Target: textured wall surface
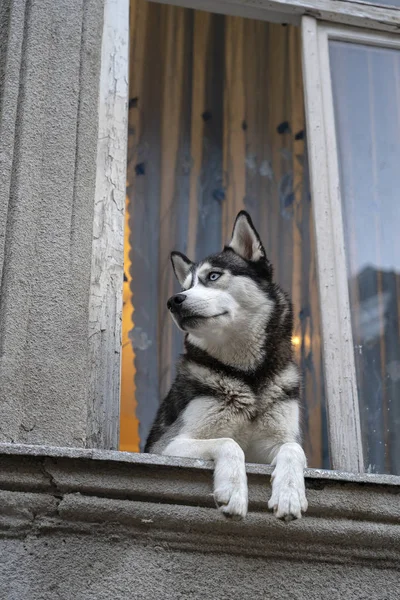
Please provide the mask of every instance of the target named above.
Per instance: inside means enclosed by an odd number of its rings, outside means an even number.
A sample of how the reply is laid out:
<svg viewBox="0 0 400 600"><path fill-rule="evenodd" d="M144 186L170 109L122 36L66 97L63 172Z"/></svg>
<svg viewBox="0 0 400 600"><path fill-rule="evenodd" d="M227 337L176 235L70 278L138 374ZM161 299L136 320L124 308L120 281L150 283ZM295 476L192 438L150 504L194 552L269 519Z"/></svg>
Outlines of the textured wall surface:
<svg viewBox="0 0 400 600"><path fill-rule="evenodd" d="M98 118L98 95L103 14L103 2L99 0L3 0L0 4L0 85L0 347L0 440L80 446L85 444L88 384L88 312L92 241Z"/></svg>
<svg viewBox="0 0 400 600"><path fill-rule="evenodd" d="M3 591L3 598L10 600L124 600L228 599L237 600L253 599L284 600L362 600L390 600L398 597L399 575L395 570L373 569L368 566L312 563L305 561L234 556L222 550L216 553L170 549L167 543L155 544L151 539L143 540L110 531L97 532L93 529L91 537L70 532L42 537L29 537L24 541L12 539L2 540L2 569L8 570L10 575Z"/></svg>
<svg viewBox="0 0 400 600"><path fill-rule="evenodd" d="M53 449L13 445L0 446L0 597L9 600L110 600L141 599L158 600L183 598L203 599L336 600L390 600L398 597L400 586L400 502L400 477L363 475L356 477L341 473L307 470L306 481L309 510L302 520L286 524L279 521L265 508L270 492L269 479L271 468L248 464L250 512L243 522L226 520L215 507L212 496L212 464L201 461L93 450Z"/></svg>

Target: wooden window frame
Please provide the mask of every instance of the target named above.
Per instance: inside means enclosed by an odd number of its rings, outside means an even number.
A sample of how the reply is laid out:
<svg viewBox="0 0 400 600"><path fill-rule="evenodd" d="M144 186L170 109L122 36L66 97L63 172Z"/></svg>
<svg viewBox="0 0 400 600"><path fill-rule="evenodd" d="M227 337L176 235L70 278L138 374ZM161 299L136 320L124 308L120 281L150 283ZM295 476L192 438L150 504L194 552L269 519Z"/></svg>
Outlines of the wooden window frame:
<svg viewBox="0 0 400 600"><path fill-rule="evenodd" d="M328 49L328 39L336 39L394 47L400 47L400 8L372 4L359 0L276 0L161 0L161 2L190 8L275 22L290 23L302 26L303 71L311 184L316 235L317 257L322 323L325 373L329 424L329 441L332 469L357 473L364 471L351 324L339 182L339 176ZM118 449L119 425L123 251L128 115L129 0L105 0L105 5L99 107L99 127L89 331L91 377L89 439L94 448Z"/></svg>
<svg viewBox="0 0 400 600"><path fill-rule="evenodd" d="M332 468L353 472L363 472L364 468L359 409L347 274L338 155L329 52L329 41L335 40L384 48L400 48L400 35L378 32L373 30L334 25L305 16L302 21L303 66L306 114L310 162L311 186L313 198L317 254L321 306L325 306L321 316L322 322L325 375L327 391L328 420Z"/></svg>
<svg viewBox="0 0 400 600"><path fill-rule="evenodd" d="M90 382L88 408L87 440L90 447L119 450L119 442L122 302L124 255L124 227L128 123L129 0L105 0L99 91L97 160L89 311L89 348Z"/></svg>

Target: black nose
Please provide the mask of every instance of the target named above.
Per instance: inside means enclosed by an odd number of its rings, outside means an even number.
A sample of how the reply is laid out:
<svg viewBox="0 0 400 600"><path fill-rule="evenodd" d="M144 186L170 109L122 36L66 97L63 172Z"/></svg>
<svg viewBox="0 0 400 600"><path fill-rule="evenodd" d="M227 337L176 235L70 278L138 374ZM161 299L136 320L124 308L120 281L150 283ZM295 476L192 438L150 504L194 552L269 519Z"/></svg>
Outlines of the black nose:
<svg viewBox="0 0 400 600"><path fill-rule="evenodd" d="M187 295L179 293L171 297L167 302L167 306L170 311L173 312L177 311L182 303L185 301Z"/></svg>

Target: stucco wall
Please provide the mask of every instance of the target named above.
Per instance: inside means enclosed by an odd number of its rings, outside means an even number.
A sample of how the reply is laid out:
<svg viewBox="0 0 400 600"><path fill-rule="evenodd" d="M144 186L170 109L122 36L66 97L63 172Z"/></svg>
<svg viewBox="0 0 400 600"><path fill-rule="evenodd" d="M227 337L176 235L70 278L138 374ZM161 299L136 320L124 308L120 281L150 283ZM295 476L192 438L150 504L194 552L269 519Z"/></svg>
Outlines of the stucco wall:
<svg viewBox="0 0 400 600"><path fill-rule="evenodd" d="M98 114L98 95L103 17L103 0L2 0L0 11L0 72L2 93L0 97L0 410L0 440L80 446L85 445L88 383L88 312L96 164Z"/></svg>
<svg viewBox="0 0 400 600"><path fill-rule="evenodd" d="M353 481L347 474L307 470L306 477L309 510L302 520L287 524L279 521L267 510L270 467L248 465L250 511L243 522L226 520L215 507L212 496L212 465L206 462L113 452L9 446L0 446L0 597L6 600L55 600L196 599L343 600L392 600L400 594L399 478L364 475Z"/></svg>
<svg viewBox="0 0 400 600"><path fill-rule="evenodd" d="M127 536L109 531L89 536L65 532L50 536L30 537L24 540L3 540L1 546L0 578L4 569L7 577L2 597L8 600L141 600L213 599L250 600L324 600L392 600L399 595L399 574L394 569L372 569L366 565L317 563L288 560L235 556L221 550L216 554L211 553L170 549L168 545Z"/></svg>

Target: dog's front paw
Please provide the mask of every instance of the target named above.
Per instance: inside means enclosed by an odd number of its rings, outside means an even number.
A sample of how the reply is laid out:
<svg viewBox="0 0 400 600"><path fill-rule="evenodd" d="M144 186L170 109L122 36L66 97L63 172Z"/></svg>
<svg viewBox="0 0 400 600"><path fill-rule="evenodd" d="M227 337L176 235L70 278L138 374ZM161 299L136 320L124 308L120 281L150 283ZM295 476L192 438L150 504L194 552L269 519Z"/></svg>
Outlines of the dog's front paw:
<svg viewBox="0 0 400 600"><path fill-rule="evenodd" d="M276 517L288 521L301 518L303 512L307 512L308 504L305 494L304 482L300 485L292 485L282 482L274 482L273 486L272 495L268 503L269 509L273 510Z"/></svg>
<svg viewBox="0 0 400 600"><path fill-rule="evenodd" d="M231 481L227 481L225 482L220 482L218 487L214 491L214 498L220 510L226 517L239 520L244 518L247 514L248 502L247 482Z"/></svg>
<svg viewBox="0 0 400 600"><path fill-rule="evenodd" d="M214 498L221 512L227 517L235 519L242 519L247 515L248 501L248 491L244 455L243 451L237 443L230 439L226 439L221 442L220 454L216 463L214 473Z"/></svg>

